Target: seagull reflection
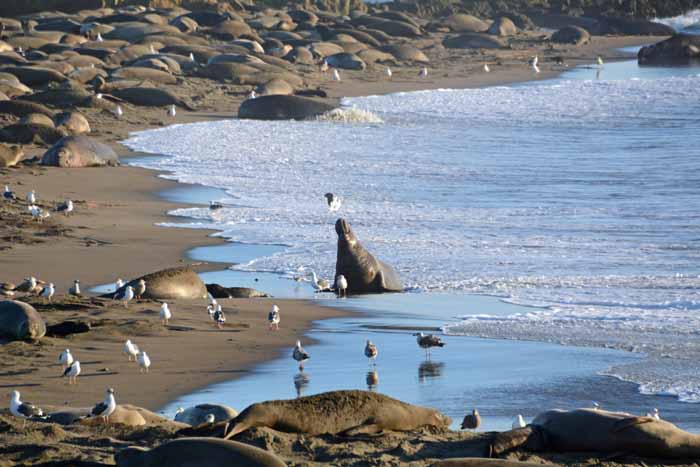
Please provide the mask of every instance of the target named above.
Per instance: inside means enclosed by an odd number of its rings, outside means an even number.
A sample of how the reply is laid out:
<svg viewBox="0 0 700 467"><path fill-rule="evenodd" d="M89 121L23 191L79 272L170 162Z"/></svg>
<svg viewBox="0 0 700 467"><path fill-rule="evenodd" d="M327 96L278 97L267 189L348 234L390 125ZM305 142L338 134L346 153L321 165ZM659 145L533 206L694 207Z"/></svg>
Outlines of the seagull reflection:
<svg viewBox="0 0 700 467"><path fill-rule="evenodd" d="M379 381L379 377L377 369L372 371L368 371L366 377L366 383L369 391L371 391L375 390L378 385Z"/></svg>
<svg viewBox="0 0 700 467"><path fill-rule="evenodd" d="M309 385L310 381L309 375L303 372L300 372L293 377L294 385L296 390L297 398L302 397L304 389Z"/></svg>
<svg viewBox="0 0 700 467"><path fill-rule="evenodd" d="M418 372L419 381L424 383L427 379L434 378L438 378L442 376L442 372L444 368L445 364L442 362L424 361L419 365Z"/></svg>
<svg viewBox="0 0 700 467"><path fill-rule="evenodd" d="M596 72L596 80L600 80L601 76L601 71L602 71L601 69L597 69Z"/></svg>

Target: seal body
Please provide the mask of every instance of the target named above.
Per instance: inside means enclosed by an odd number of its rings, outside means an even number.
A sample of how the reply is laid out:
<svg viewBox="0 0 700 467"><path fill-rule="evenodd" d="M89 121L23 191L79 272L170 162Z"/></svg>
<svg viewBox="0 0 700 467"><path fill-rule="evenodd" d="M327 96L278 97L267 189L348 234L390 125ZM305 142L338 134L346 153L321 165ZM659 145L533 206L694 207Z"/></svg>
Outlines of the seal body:
<svg viewBox="0 0 700 467"><path fill-rule="evenodd" d="M330 434L338 434L353 435L363 433L377 433L385 430L396 431L409 431L424 426L447 428L451 422L450 418L433 409L417 406L402 402L384 395L366 391L352 390L333 391L291 400L268 401L251 405L238 415L229 425L230 429L227 438L254 427L267 427L278 431L311 435Z"/></svg>
<svg viewBox="0 0 700 467"><path fill-rule="evenodd" d="M153 449L148 449L137 447L129 447L117 453L115 457L118 467L157 467L161 466L176 467L188 467L192 466L205 467L227 467L237 465L249 467L284 467L285 463L274 454L246 444L214 438L182 438L167 442Z"/></svg>
<svg viewBox="0 0 700 467"><path fill-rule="evenodd" d="M42 165L55 166L67 168L72 168L111 165L119 165L119 158L112 148L88 136L69 136L62 138L53 145L43 156L41 161Z"/></svg>
<svg viewBox="0 0 700 467"><path fill-rule="evenodd" d="M279 120L302 119L319 116L336 108L336 106L329 103L304 97L284 95L268 95L244 101L239 108L238 117L246 119Z"/></svg>
<svg viewBox="0 0 700 467"><path fill-rule="evenodd" d="M137 290L139 282L143 279L146 284L146 288L141 298L160 300L165 299L203 299L207 297L207 288L198 275L191 269L187 267L178 267L166 269L151 273L133 280L122 286L117 292L117 295L130 286ZM105 294L106 297L111 298L115 293Z"/></svg>
<svg viewBox="0 0 700 467"><path fill-rule="evenodd" d="M239 414L233 409L224 405L210 404L202 404L188 408L175 416L175 421L185 423L194 426L207 422L207 415L212 414L216 422L221 421L227 421L237 416Z"/></svg>
<svg viewBox="0 0 700 467"><path fill-rule="evenodd" d="M403 286L397 273L391 266L378 260L362 246L346 220L340 218L336 223L335 227L338 238L337 259L335 277L341 275L345 277L348 283L347 292L351 294L393 292L403 292Z"/></svg>
<svg viewBox="0 0 700 467"><path fill-rule="evenodd" d="M0 335L13 340L31 339L29 340L39 339L45 335L46 331L46 326L44 321L34 307L26 303L11 300L0 301Z"/></svg>

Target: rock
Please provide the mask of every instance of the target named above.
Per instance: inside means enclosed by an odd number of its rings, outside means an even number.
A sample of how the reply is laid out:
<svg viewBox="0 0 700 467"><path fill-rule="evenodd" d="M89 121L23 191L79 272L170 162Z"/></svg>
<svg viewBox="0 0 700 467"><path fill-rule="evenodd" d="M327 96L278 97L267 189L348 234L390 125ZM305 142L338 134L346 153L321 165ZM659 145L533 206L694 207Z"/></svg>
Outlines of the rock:
<svg viewBox="0 0 700 467"><path fill-rule="evenodd" d="M55 166L69 168L73 168L99 166L109 165L114 166L119 164L119 158L112 148L88 136L80 135L82 136L68 136L61 139L44 154L41 161L42 165Z"/></svg>
<svg viewBox="0 0 700 467"><path fill-rule="evenodd" d="M638 53L638 63L641 65L686 65L700 61L700 35L690 34L675 34L671 38L652 45L642 47Z"/></svg>
<svg viewBox="0 0 700 467"><path fill-rule="evenodd" d="M518 33L518 30L514 23L507 17L499 17L492 23L488 30L488 34L499 36L501 37L514 35Z"/></svg>
<svg viewBox="0 0 700 467"><path fill-rule="evenodd" d="M10 167L14 166L24 158L24 152L20 146L9 146L4 144L0 144L0 167Z"/></svg>
<svg viewBox="0 0 700 467"><path fill-rule="evenodd" d="M590 42L590 34L583 28L576 26L568 26L555 32L551 37L551 41L557 43L578 45L582 45Z"/></svg>
<svg viewBox="0 0 700 467"><path fill-rule="evenodd" d="M81 320L74 321L65 321L48 326L46 330L46 335L50 337L65 337L69 335L76 334L86 333L91 330L91 326L90 322Z"/></svg>
<svg viewBox="0 0 700 467"><path fill-rule="evenodd" d="M218 284L214 283L212 284L206 284L206 288L209 294L216 299L229 298L262 298L269 297L269 295L263 292L258 291L254 289L242 287L224 287Z"/></svg>
<svg viewBox="0 0 700 467"><path fill-rule="evenodd" d="M274 95L272 96L264 96L254 99L249 99L243 102L239 108L238 114L238 118L270 120L277 120L304 119L318 116L334 109L338 106L328 102L297 96L288 96Z"/></svg>
<svg viewBox="0 0 700 467"><path fill-rule="evenodd" d="M357 70L363 70L367 67L363 60L354 54L344 52L328 56L325 59L329 66L336 68L344 69Z"/></svg>
<svg viewBox="0 0 700 467"><path fill-rule="evenodd" d="M477 48L494 49L505 48L506 44L501 40L493 36L484 34L471 33L458 36L447 37L443 41L443 45L448 48L459 49L473 49Z"/></svg>
<svg viewBox="0 0 700 467"><path fill-rule="evenodd" d="M487 31L489 27L488 23L472 15L457 13L447 18L444 22L453 32L479 33Z"/></svg>
<svg viewBox="0 0 700 467"><path fill-rule="evenodd" d="M42 338L46 332L46 327L44 321L34 307L26 303L12 300L0 301L0 335L13 340L36 340Z"/></svg>

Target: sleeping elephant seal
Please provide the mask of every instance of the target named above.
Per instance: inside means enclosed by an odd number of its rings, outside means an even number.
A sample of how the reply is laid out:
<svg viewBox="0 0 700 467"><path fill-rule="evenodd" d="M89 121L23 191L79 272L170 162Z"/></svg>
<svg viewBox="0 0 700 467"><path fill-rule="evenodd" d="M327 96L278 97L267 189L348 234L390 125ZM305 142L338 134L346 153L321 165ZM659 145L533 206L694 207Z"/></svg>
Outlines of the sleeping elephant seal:
<svg viewBox="0 0 700 467"><path fill-rule="evenodd" d="M194 426L199 425L206 422L207 415L212 414L215 418L215 422L226 421L236 417L239 414L235 410L225 405L211 404L200 404L193 407L188 408L181 412L176 414L175 421L185 423Z"/></svg>
<svg viewBox="0 0 700 467"><path fill-rule="evenodd" d="M700 436L688 433L668 422L650 417L639 417L624 413L619 413L590 409L578 409L573 411L553 410L545 412L537 416L531 424L544 431L545 448L561 451L582 451L616 453L620 452L657 458L680 458L687 459L700 457Z"/></svg>
<svg viewBox="0 0 700 467"><path fill-rule="evenodd" d="M88 136L81 135L77 136L68 136L61 139L55 144L43 155L41 163L42 165L72 168L110 165L111 166L119 165L119 158L112 148Z"/></svg>
<svg viewBox="0 0 700 467"><path fill-rule="evenodd" d="M480 458L455 458L442 460L430 465L433 467L543 467L543 464L537 463L523 462L512 460L488 458Z"/></svg>
<svg viewBox="0 0 700 467"><path fill-rule="evenodd" d="M192 111L194 108L171 92L165 89L144 87L134 87L130 88L113 90L112 94L132 104L142 106L164 106L175 105L186 109Z"/></svg>
<svg viewBox="0 0 700 467"><path fill-rule="evenodd" d="M432 426L445 429L451 424L450 418L433 409L408 404L381 394L357 390L342 390L328 392L296 399L270 401L254 404L248 407L229 423L226 430L226 439L254 427L267 427L278 431L311 435L330 434L342 434L350 436L365 433L378 433L385 430L396 431L410 431L425 426Z"/></svg>
<svg viewBox="0 0 700 467"><path fill-rule="evenodd" d="M256 447L241 443L214 438L182 438L167 442L153 449L148 449L134 446L121 450L115 456L117 467L158 467L162 466L175 467L187 467L191 466L214 467L244 466L249 467L285 467L285 463L274 454Z"/></svg>
<svg viewBox="0 0 700 467"><path fill-rule="evenodd" d="M338 219L335 226L338 237L337 259L335 277L342 274L348 281L347 293L352 294L394 292L402 292L403 288L399 276L392 267L378 260L363 247L345 219Z"/></svg>
<svg viewBox="0 0 700 467"><path fill-rule="evenodd" d="M130 285L136 290L138 283L142 278L146 284L146 290L142 297L143 298L159 300L166 299L202 299L207 298L207 290L205 285L194 271L188 267L179 267L161 270L141 277L133 280L123 287ZM107 294L110 297L114 294Z"/></svg>
<svg viewBox="0 0 700 467"><path fill-rule="evenodd" d="M269 95L251 99L247 99L239 106L238 117L244 119L277 120L299 120L318 116L335 109L338 106L324 101L290 95Z"/></svg>
<svg viewBox="0 0 700 467"><path fill-rule="evenodd" d="M0 167L11 167L15 165L19 162L24 158L24 152L20 146L11 145L11 146L0 144Z"/></svg>
<svg viewBox="0 0 700 467"><path fill-rule="evenodd" d="M33 306L23 302L10 300L6 301L0 301L0 335L11 340L34 340L39 339L45 335L46 331L46 327L45 322Z"/></svg>

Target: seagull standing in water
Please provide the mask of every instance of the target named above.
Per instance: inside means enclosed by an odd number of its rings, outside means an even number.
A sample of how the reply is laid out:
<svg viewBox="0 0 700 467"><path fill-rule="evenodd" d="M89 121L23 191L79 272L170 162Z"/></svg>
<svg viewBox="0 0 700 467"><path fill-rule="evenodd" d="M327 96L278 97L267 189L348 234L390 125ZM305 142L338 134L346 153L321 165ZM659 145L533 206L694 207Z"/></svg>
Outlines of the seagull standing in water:
<svg viewBox="0 0 700 467"><path fill-rule="evenodd" d="M268 315L269 330L279 330L280 316L280 311L278 305L273 305L272 309Z"/></svg>
<svg viewBox="0 0 700 467"><path fill-rule="evenodd" d="M26 419L35 417L40 418L45 416L42 409L28 402L23 403L20 399L20 393L16 390L11 393L10 411L13 416L23 419L23 429L26 425Z"/></svg>
<svg viewBox="0 0 700 467"><path fill-rule="evenodd" d="M339 297L347 297L347 290L348 284L347 280L344 275L341 274L336 277L336 285L337 293Z"/></svg>
<svg viewBox="0 0 700 467"><path fill-rule="evenodd" d="M334 82L335 81L341 81L341 79L338 70L334 68L332 74Z"/></svg>
<svg viewBox="0 0 700 467"><path fill-rule="evenodd" d="M317 291L321 292L330 290L330 285L327 279L319 279L314 271L311 271L312 279L312 285Z"/></svg>
<svg viewBox="0 0 700 467"><path fill-rule="evenodd" d="M101 417L104 423L107 424L109 416L112 415L116 408L116 403L114 395L114 391L112 388L108 388L106 392L105 399L101 402L94 406L89 416L92 417Z"/></svg>
<svg viewBox="0 0 700 467"><path fill-rule="evenodd" d="M466 429L475 430L479 427L481 422L481 418L477 409L473 409L472 413L465 415L461 425L461 429L464 430Z"/></svg>
<svg viewBox="0 0 700 467"><path fill-rule="evenodd" d="M292 356L295 361L299 362L299 367L300 371L303 371L304 362L310 358L310 356L303 348L299 340L297 340Z"/></svg>
<svg viewBox="0 0 700 467"><path fill-rule="evenodd" d="M64 372L67 367L71 366L74 361L74 359L71 353L70 349L66 349L59 355L58 360L59 364L60 363L62 367L62 372L63 370Z"/></svg>
<svg viewBox="0 0 700 467"><path fill-rule="evenodd" d="M68 377L68 384L77 384L77 378L81 371L80 362L76 360L69 366L65 369L63 373L63 377Z"/></svg>
<svg viewBox="0 0 700 467"><path fill-rule="evenodd" d="M132 340L127 340L124 345L123 350L123 351L127 356L128 357L128 361L136 360L137 355L139 354L139 350L137 346L130 341Z"/></svg>
<svg viewBox="0 0 700 467"><path fill-rule="evenodd" d="M324 196L326 199L328 207L331 212L335 212L339 210L342 204L342 200L336 195L332 193L328 192Z"/></svg>
<svg viewBox="0 0 700 467"><path fill-rule="evenodd" d="M169 320L172 318L172 314L167 303L163 302L160 308L160 318L161 320L164 325L168 325Z"/></svg>
<svg viewBox="0 0 700 467"><path fill-rule="evenodd" d="M512 429L517 429L524 428L526 427L526 423L521 414L518 414L516 418L513 422L512 425Z"/></svg>
<svg viewBox="0 0 700 467"><path fill-rule="evenodd" d="M431 334L427 335L421 332L413 335L417 337L417 342L420 348L425 349L427 358L431 357L430 356L430 349L433 347L444 347L445 343L443 343L439 337Z"/></svg>
<svg viewBox="0 0 700 467"><path fill-rule="evenodd" d="M375 344L370 341L370 340L366 340L366 345L364 349L364 355L369 359L370 363L376 366L376 359L378 355L378 350Z"/></svg>
<svg viewBox="0 0 700 467"><path fill-rule="evenodd" d="M5 185L3 195L4 200L14 200L16 199L16 195L10 189L8 185Z"/></svg>
<svg viewBox="0 0 700 467"><path fill-rule="evenodd" d="M140 369L139 370L141 373L146 372L144 373L148 373L151 365L151 361L146 352L142 351L138 354L137 359L137 361Z"/></svg>

